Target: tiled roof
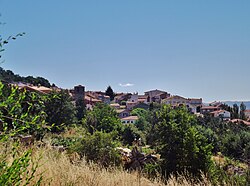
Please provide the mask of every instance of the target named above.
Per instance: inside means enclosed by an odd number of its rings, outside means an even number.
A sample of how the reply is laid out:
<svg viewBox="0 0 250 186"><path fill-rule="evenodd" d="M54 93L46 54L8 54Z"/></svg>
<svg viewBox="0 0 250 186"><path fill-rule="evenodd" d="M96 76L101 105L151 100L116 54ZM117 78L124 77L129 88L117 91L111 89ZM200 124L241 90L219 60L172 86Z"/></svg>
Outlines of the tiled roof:
<svg viewBox="0 0 250 186"><path fill-rule="evenodd" d="M211 112L213 114L224 112L229 112L225 110L220 110Z"/></svg>
<svg viewBox="0 0 250 186"><path fill-rule="evenodd" d="M218 107L212 106L205 106L200 109L218 109Z"/></svg>
<svg viewBox="0 0 250 186"><path fill-rule="evenodd" d="M119 107L121 106L117 103L114 103L109 105L112 107Z"/></svg>
<svg viewBox="0 0 250 186"><path fill-rule="evenodd" d="M156 90L152 90L144 92L145 93L147 93L157 91L164 93L168 93L166 92L161 90L155 89Z"/></svg>
<svg viewBox="0 0 250 186"><path fill-rule="evenodd" d="M235 123L241 123L241 122L249 126L250 126L250 122L245 121L240 119L232 119L234 120L230 120L230 122Z"/></svg>
<svg viewBox="0 0 250 186"><path fill-rule="evenodd" d="M39 86L34 86L24 85L26 86L21 86L20 89L25 89L42 93L46 93L44 94L51 92L52 90L52 89L42 86L37 87Z"/></svg>
<svg viewBox="0 0 250 186"><path fill-rule="evenodd" d="M116 111L117 113L121 113L128 110L124 109L117 109Z"/></svg>
<svg viewBox="0 0 250 186"><path fill-rule="evenodd" d="M138 116L130 116L126 117L121 119L122 120L138 120L139 119Z"/></svg>
<svg viewBox="0 0 250 186"><path fill-rule="evenodd" d="M101 100L96 99L89 96L90 95L85 95L85 100L95 102L101 102Z"/></svg>

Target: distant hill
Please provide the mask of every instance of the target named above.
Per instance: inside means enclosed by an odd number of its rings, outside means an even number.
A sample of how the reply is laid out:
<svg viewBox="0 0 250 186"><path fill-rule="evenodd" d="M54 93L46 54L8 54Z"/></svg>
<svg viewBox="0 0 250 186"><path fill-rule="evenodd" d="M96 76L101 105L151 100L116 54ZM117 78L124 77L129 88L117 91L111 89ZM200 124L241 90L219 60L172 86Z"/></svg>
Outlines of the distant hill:
<svg viewBox="0 0 250 186"><path fill-rule="evenodd" d="M50 82L46 79L42 77L36 77L30 76L24 77L14 73L10 70L4 70L1 66L0 69L0 80L4 82L11 83L17 82L28 83L32 84L36 86L40 85L43 86L47 87L51 87L51 86Z"/></svg>
<svg viewBox="0 0 250 186"><path fill-rule="evenodd" d="M222 102L230 106L234 106L232 105L237 104L239 107L240 105L242 102L242 101L224 101L226 102ZM250 109L250 101L243 101L244 105L245 104L247 109Z"/></svg>

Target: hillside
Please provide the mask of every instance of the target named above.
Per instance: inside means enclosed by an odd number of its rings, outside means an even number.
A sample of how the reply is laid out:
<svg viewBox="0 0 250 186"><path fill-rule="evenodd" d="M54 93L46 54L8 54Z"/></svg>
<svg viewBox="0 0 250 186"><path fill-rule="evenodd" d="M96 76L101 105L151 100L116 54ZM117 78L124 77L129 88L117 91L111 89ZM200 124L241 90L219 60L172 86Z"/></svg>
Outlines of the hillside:
<svg viewBox="0 0 250 186"><path fill-rule="evenodd" d="M24 77L17 74L16 74L10 70L4 70L1 66L0 68L0 80L4 82L10 83L17 82L29 83L35 85L35 86L39 85L47 87L51 87L51 83L46 79L42 77L36 77L30 76Z"/></svg>

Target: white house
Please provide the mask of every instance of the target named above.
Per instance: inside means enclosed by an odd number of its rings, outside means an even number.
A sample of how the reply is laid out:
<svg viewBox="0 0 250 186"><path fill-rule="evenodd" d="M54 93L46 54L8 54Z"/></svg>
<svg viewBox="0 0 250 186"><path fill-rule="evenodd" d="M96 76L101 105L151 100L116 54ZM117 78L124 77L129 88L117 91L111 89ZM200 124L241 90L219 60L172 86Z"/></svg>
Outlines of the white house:
<svg viewBox="0 0 250 186"><path fill-rule="evenodd" d="M209 113L211 114L215 117L218 117L224 120L229 120L231 117L231 113L229 111L223 110L220 110L216 111Z"/></svg>

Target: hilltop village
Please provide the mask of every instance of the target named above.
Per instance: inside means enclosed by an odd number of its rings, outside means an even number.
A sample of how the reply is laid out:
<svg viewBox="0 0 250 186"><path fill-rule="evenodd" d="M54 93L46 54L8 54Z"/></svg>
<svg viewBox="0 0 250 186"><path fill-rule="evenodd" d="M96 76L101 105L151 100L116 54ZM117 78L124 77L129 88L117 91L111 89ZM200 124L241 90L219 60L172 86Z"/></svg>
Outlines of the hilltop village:
<svg viewBox="0 0 250 186"><path fill-rule="evenodd" d="M140 108L145 110L150 109L150 105L154 104L164 104L171 105L171 107L183 106L187 107L188 111L191 113L202 117L204 114L208 114L214 117L220 118L224 121L229 121L235 123L243 123L250 126L250 110L244 110L245 119L233 118L231 112L226 109L227 106L221 102L203 103L202 98L186 98L182 96L176 95L172 95L169 92L157 89L153 90L146 91L142 96L137 93L113 93L112 99L106 92L98 91L86 91L84 86L78 85L71 89L67 90L73 101L81 100L87 110L92 110L95 105L99 103L104 103L109 105L116 110L117 113L122 122L127 124L130 123L135 123L139 119L138 116L133 116L130 114L133 109ZM25 89L29 91L37 92L43 94L47 94L53 91L60 91L60 88L54 87L49 88L44 86L35 86L31 84L23 83L15 83L14 85L18 86L20 90L21 89ZM112 91L111 87L109 87Z"/></svg>
<svg viewBox="0 0 250 186"><path fill-rule="evenodd" d="M76 183L76 181L71 181L65 174L70 167L72 175L75 179L75 169L79 169L79 179L86 180L84 175L86 166L90 171L89 166L93 163L99 168L106 171L110 168L118 170L122 167L125 173L131 175L140 170L147 178L168 181L173 174L178 179L187 172L190 183L196 179L205 179L200 181L203 186L208 180L215 185L227 185L229 178L234 180L235 185L245 185L249 183L250 149L250 131L249 111L244 103L230 105L220 102L204 103L202 98L186 97L172 94L168 91L155 89L146 91L141 94L136 92L132 93L115 92L109 85L105 91L86 90L84 85L77 85L70 89L59 88L42 77L22 77L8 71L2 70L0 88L1 97L0 120L0 138L7 144L17 141L20 145L21 150L28 148L36 149L37 153L44 154L42 161L48 162L43 169L37 168L37 172L45 172L45 178L58 177L54 180L54 186L63 177L67 178L60 183ZM65 157L58 162L52 153L56 153L55 157ZM55 172L51 173L46 170L54 170L58 167ZM11 155L16 152L6 152L5 154ZM33 158L33 152L28 156ZM5 158L2 162L8 162ZM39 180L39 176L33 178Z"/></svg>

